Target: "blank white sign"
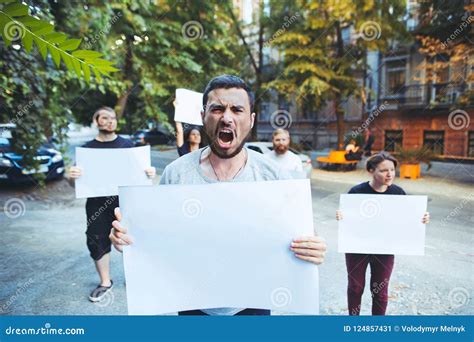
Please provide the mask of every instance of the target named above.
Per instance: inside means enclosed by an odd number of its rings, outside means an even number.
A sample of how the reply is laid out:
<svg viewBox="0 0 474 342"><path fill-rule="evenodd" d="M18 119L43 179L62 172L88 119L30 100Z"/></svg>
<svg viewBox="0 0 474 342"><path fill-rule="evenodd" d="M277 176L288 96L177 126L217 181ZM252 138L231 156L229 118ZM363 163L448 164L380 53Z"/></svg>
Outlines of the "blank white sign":
<svg viewBox="0 0 474 342"><path fill-rule="evenodd" d="M310 186L308 180L283 181L223 183L200 185L161 185L154 187L120 187L120 203L124 224L128 227L134 243L124 249L124 264L129 315L150 315L197 309L204 309L224 307L269 309L304 314L319 314L318 270L315 265L296 258L289 248L293 238L314 235Z"/></svg>
<svg viewBox="0 0 474 342"><path fill-rule="evenodd" d="M342 253L383 254L414 255L424 255L425 237L425 225L421 223L423 216L427 209L427 196L388 195L344 194L340 196L340 209L343 215L343 219L339 221L338 242L338 251Z"/></svg>
<svg viewBox="0 0 474 342"><path fill-rule="evenodd" d="M194 91L178 88L180 89L176 89L175 110L175 115L174 120L178 122L186 123L194 125L203 125L201 116L202 102L203 94Z"/></svg>
<svg viewBox="0 0 474 342"><path fill-rule="evenodd" d="M76 165L82 169L82 175L75 182L76 198L81 198L118 195L118 186L133 185L151 185L152 181L146 176L145 169L151 166L150 153L150 146L141 146L143 147L125 148L88 148L76 147Z"/></svg>

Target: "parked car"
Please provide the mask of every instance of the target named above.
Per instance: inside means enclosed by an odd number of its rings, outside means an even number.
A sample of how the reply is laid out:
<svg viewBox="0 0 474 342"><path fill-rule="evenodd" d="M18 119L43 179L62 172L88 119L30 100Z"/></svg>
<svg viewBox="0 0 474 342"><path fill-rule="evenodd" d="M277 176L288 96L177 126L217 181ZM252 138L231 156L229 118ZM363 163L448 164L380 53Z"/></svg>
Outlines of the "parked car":
<svg viewBox="0 0 474 342"><path fill-rule="evenodd" d="M149 129L144 129L142 130L138 130L131 136L131 140L134 142L135 146L152 145L160 145L173 144L176 138L171 133L156 129L147 130Z"/></svg>
<svg viewBox="0 0 474 342"><path fill-rule="evenodd" d="M301 159L303 170L305 173L307 178L311 178L312 167L311 158L307 155L300 152L290 147L289 150L297 155ZM264 154L269 152L273 150L273 144L270 142L248 142L244 145L248 148L260 153Z"/></svg>
<svg viewBox="0 0 474 342"><path fill-rule="evenodd" d="M37 149L34 159L40 162L39 169L32 169L27 167L24 162L22 154L13 152L11 131L15 127L11 125L0 125L0 180L12 183L18 183L31 181L33 174L41 173L46 175L46 180L58 179L63 177L65 170L63 156L59 151L52 147L51 143L46 142L44 145Z"/></svg>

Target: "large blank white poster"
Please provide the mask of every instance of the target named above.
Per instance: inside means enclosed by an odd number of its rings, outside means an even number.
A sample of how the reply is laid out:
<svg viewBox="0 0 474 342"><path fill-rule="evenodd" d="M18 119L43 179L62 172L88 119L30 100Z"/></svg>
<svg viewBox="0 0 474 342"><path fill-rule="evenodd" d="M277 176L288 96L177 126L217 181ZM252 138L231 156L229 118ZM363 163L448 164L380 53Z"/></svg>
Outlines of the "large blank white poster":
<svg viewBox="0 0 474 342"><path fill-rule="evenodd" d="M289 248L293 238L314 235L310 186L308 180L291 180L285 181L222 183L203 185L162 185L154 187L120 187L120 203L124 224L128 227L134 243L124 249L124 262L129 315L154 315L188 310L225 307L242 308L259 308L306 314L318 314L319 308L318 269L315 265L296 258Z"/></svg>
<svg viewBox="0 0 474 342"><path fill-rule="evenodd" d="M202 100L203 94L193 91L185 89L178 88L176 89L175 110L175 115L174 120L180 122L186 123L194 125L203 125L201 115L202 104Z"/></svg>
<svg viewBox="0 0 474 342"><path fill-rule="evenodd" d="M145 169L151 166L150 153L150 146L141 146L143 147L125 148L112 148L108 149L96 148L88 148L76 147L76 165L82 169L82 175L76 180L75 184L76 198L81 198L118 195L118 186L131 185L151 185L152 181L146 176Z"/></svg>
<svg viewBox="0 0 474 342"><path fill-rule="evenodd" d="M344 218L339 221L338 242L338 251L342 253L385 254L414 255L424 255L425 237L425 226L422 222L423 216L427 209L427 196L386 195L344 194L340 196L340 209Z"/></svg>

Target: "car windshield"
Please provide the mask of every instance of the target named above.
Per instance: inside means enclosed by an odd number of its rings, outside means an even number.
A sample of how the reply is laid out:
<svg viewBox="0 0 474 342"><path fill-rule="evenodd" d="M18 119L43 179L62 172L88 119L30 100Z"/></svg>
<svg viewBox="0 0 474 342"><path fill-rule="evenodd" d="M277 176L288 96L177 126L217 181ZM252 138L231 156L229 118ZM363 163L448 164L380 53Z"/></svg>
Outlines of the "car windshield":
<svg viewBox="0 0 474 342"><path fill-rule="evenodd" d="M0 145L3 146L10 146L10 140L6 138L0 137Z"/></svg>

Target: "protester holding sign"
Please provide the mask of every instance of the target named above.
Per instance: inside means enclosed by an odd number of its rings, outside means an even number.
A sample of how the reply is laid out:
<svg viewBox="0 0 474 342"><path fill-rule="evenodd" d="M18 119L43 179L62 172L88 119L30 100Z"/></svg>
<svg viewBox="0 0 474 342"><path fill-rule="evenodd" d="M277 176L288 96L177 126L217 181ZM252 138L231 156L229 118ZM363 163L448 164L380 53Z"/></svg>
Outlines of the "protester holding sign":
<svg viewBox="0 0 474 342"><path fill-rule="evenodd" d="M201 140L201 134L199 128L196 126L188 127L187 129L183 129L183 124L177 120L176 125L176 140L177 150L180 157L188 153L196 150L200 148Z"/></svg>
<svg viewBox="0 0 474 342"><path fill-rule="evenodd" d="M206 184L220 182L245 182L287 179L291 178L289 174L279 166L261 154L248 149L244 147L245 141L252 129L256 115L253 111L254 97L246 83L236 76L222 75L211 80L205 90L202 104L204 109L201 113L204 124L204 132L208 136L209 146L192 152L178 159L166 167L159 184ZM298 237L288 243L290 249L295 257L316 264L321 264L325 256L326 245L323 239L317 236ZM247 309L243 308L214 308L182 312L180 314L187 315L270 315L270 311L256 308ZM116 249L122 252L123 246L131 243L132 239L127 233L127 228L121 224L121 214L117 207L116 213L117 221L113 222L110 237ZM222 198L222 205L232 205L232 198Z"/></svg>
<svg viewBox="0 0 474 342"><path fill-rule="evenodd" d="M348 276L348 287L347 291L349 315L360 315L361 301L365 286L366 271L369 264L371 269L371 277L370 282L373 301L372 304L372 315L385 315L388 302L388 288L390 279L394 264L394 255L346 253L346 264ZM372 156L367 160L366 167L367 171L371 174L372 180L360 184L350 189L349 194L372 194L395 195L406 195L405 191L400 187L394 184L395 174L396 167L398 163L394 157L382 152ZM421 220L423 224L429 223L429 214L427 211ZM342 220L343 216L342 212L338 210L336 213L336 220Z"/></svg>
<svg viewBox="0 0 474 342"><path fill-rule="evenodd" d="M110 231L110 226L114 218L114 210L119 204L118 196L107 196L105 197L96 197L88 198L86 203L87 225L86 236L87 234L87 246L91 256L94 260L96 268L100 278L100 283L91 293L89 297L90 301L95 302L101 301L107 293L113 286L113 282L110 277L110 258L111 244L108 235ZM86 143L83 147L92 148L129 148L134 147L133 143L129 140L121 137L116 134L117 124L116 112L112 108L106 107L101 107L93 114L93 122L98 126L99 132L96 138ZM82 174L82 168L75 166L70 168L69 177L73 179L78 179ZM150 167L143 170L149 178L154 178L156 173L155 167Z"/></svg>
<svg viewBox="0 0 474 342"><path fill-rule="evenodd" d="M202 93L200 93L185 89L176 89L176 97L174 103L175 109L176 137L177 150L180 157L201 147L201 133L199 128L202 124L201 112L202 106Z"/></svg>
<svg viewBox="0 0 474 342"><path fill-rule="evenodd" d="M272 133L273 150L265 154L265 156L276 162L278 164L285 169L291 172L298 172L303 173L303 169L301 159L294 153L290 149L290 134L288 130L279 128Z"/></svg>

